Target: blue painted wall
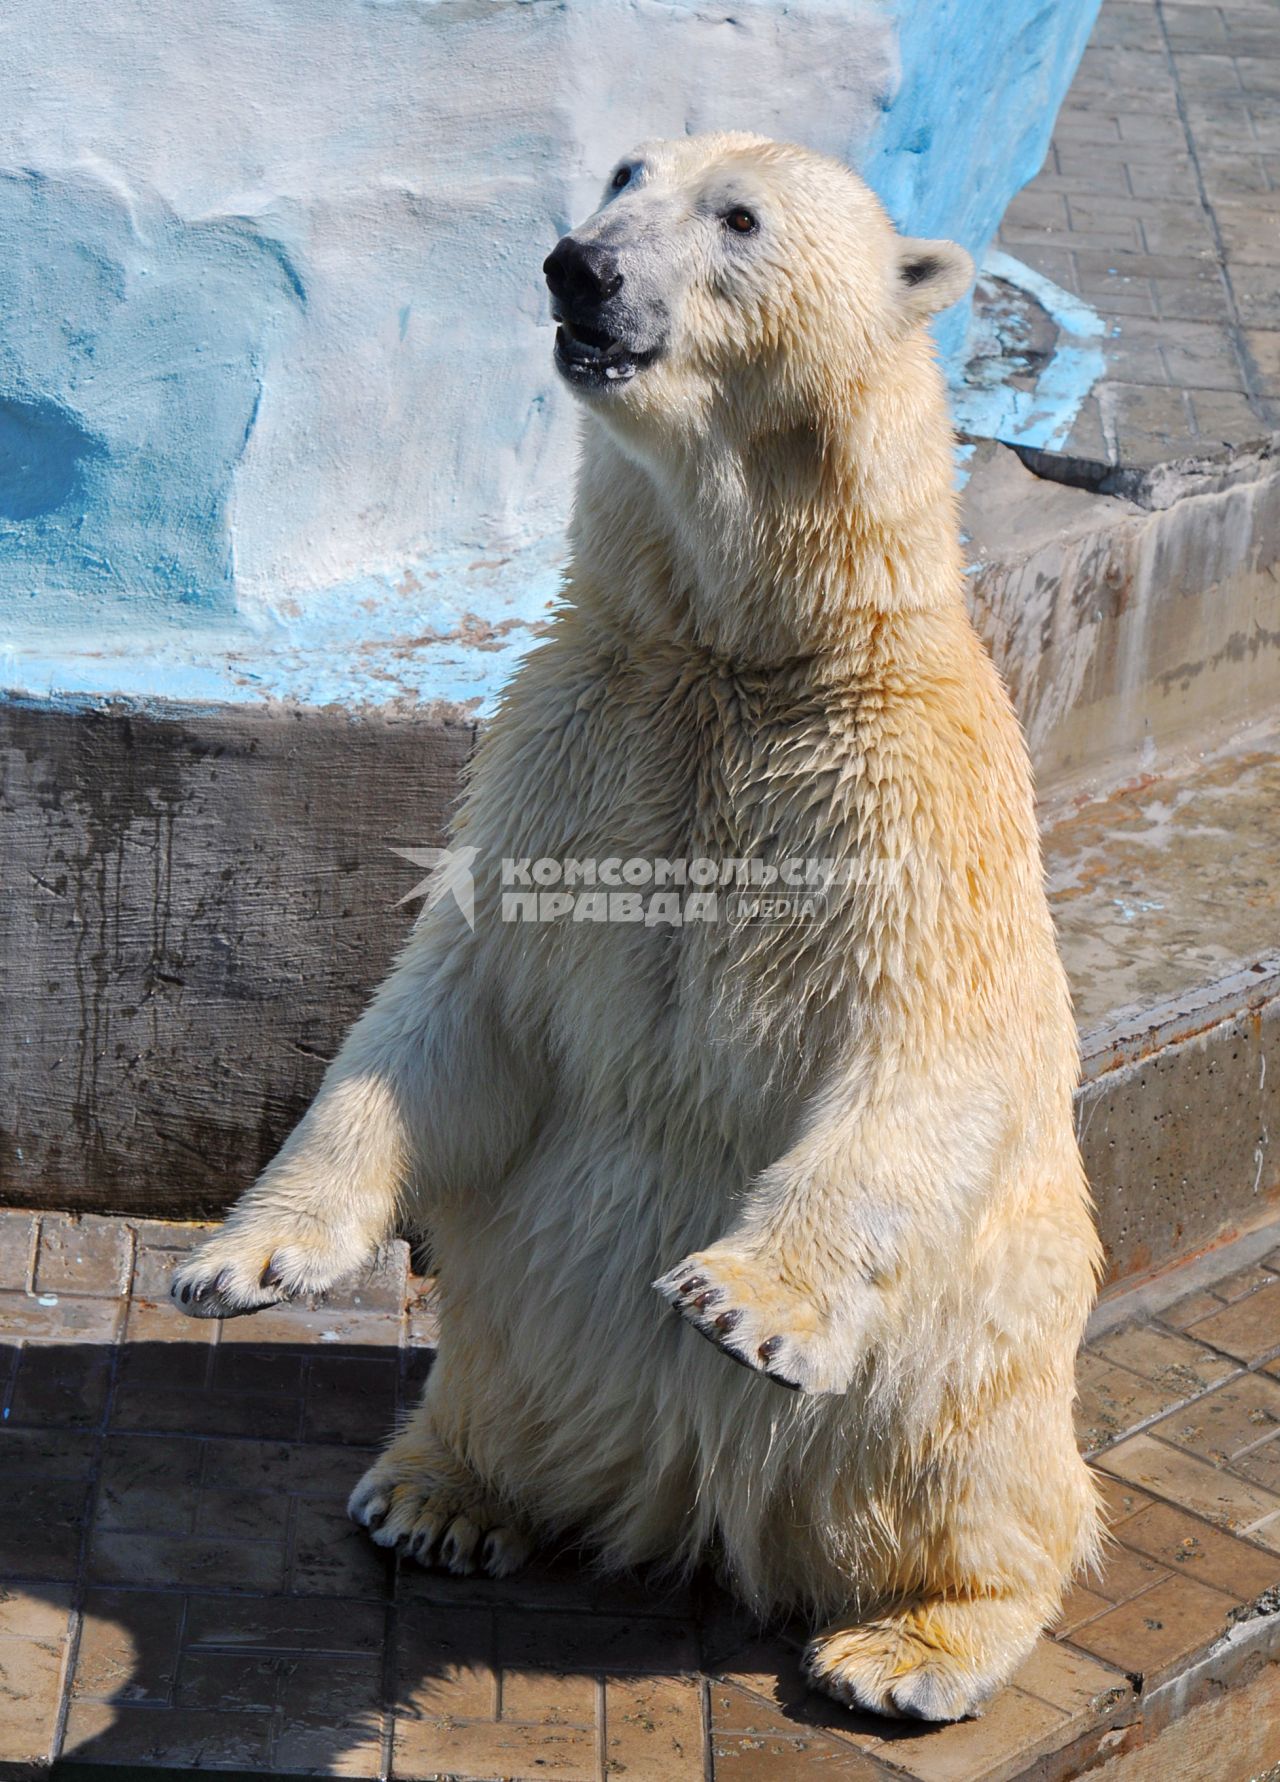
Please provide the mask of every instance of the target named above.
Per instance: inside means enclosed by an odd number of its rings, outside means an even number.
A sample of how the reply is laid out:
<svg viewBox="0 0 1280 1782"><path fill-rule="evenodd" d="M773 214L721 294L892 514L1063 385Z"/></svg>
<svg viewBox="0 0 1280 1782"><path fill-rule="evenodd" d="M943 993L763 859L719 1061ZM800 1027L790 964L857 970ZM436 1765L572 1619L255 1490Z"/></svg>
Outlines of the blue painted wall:
<svg viewBox="0 0 1280 1782"><path fill-rule="evenodd" d="M158 618L190 606L216 613L234 612L234 562L228 510L233 477L252 430L280 319L305 301L285 255L246 220L180 221L158 204L129 203L99 179L8 170L0 177L0 414L0 611L65 622L92 619L109 607Z"/></svg>
<svg viewBox="0 0 1280 1782"><path fill-rule="evenodd" d="M486 703L552 601L573 448L572 405L554 381L539 264L554 236L595 205L600 177L617 153L642 136L732 125L799 139L860 165L908 233L952 235L980 254L1011 195L1035 172L1099 0L744 0L721 12L689 0L205 0L8 0L0 36L0 685L23 691L358 702L404 697ZM964 315L945 317L939 339L956 363Z"/></svg>
<svg viewBox="0 0 1280 1782"><path fill-rule="evenodd" d="M910 234L948 236L963 243L979 262L1014 194L1039 171L1048 150L1053 123L1092 30L1101 0L896 0L893 7L901 56L898 85L876 128L860 167L901 229ZM958 367L968 313L959 305L934 324L939 342L954 371Z"/></svg>

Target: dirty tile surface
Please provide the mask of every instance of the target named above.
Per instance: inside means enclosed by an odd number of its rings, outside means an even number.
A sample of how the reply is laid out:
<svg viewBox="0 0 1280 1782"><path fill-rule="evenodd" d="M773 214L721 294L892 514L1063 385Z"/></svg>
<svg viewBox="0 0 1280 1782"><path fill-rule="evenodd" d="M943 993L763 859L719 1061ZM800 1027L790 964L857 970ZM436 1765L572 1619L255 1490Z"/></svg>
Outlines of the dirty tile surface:
<svg viewBox="0 0 1280 1782"><path fill-rule="evenodd" d="M1236 1627L1270 1624L1280 1573L1280 1254L1182 1294L1160 1315L1116 1324L1081 1356L1079 1431L1097 1469L1113 1536L1100 1569L1075 1583L1058 1624L980 1721L928 1729L851 1715L805 1690L796 1631L759 1632L705 1577L678 1591L593 1577L567 1552L501 1584L396 1565L345 1520L344 1498L379 1441L417 1396L436 1334L430 1282L411 1274L404 1245L395 1245L374 1275L326 1303L218 1325L184 1321L163 1302L169 1271L199 1233L192 1226L4 1213L0 1239L0 1776L32 1773L58 1756L76 1773L193 1769L247 1777L318 1774L373 1778L643 1778L645 1782L783 1782L818 1774L842 1782L993 1782L1042 1772L1057 1751L1118 1733Z"/></svg>

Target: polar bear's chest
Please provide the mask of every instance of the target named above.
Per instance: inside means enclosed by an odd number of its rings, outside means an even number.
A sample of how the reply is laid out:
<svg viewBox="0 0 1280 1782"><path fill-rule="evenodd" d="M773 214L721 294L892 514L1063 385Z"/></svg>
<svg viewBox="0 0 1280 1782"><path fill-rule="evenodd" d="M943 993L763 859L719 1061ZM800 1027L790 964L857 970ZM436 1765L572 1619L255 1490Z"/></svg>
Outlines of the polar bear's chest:
<svg viewBox="0 0 1280 1782"><path fill-rule="evenodd" d="M543 987L553 1051L570 1077L635 1085L638 1095L743 1110L770 1120L769 1106L801 1096L848 1030L856 918L853 728L845 710L809 690L709 673L680 680L625 681L593 704L552 774L532 772L523 790L520 857L506 900L522 979Z"/></svg>

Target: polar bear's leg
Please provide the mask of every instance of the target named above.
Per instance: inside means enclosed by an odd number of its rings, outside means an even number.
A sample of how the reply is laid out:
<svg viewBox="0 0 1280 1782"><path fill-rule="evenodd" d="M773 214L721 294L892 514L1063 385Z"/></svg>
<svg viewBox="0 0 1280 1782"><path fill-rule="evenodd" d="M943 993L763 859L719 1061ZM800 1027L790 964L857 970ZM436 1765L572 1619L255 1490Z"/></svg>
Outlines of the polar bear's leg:
<svg viewBox="0 0 1280 1782"><path fill-rule="evenodd" d="M1007 1680L1032 1647L1054 1604L1038 1599L994 1596L982 1598L922 1600L878 1619L828 1628L809 1642L803 1664L810 1683L847 1706L890 1716L950 1722L976 1713Z"/></svg>
<svg viewBox="0 0 1280 1782"><path fill-rule="evenodd" d="M534 1548L529 1529L516 1514L474 1476L465 1464L450 1453L435 1431L427 1397L404 1428L357 1484L347 1504L350 1517L368 1530L376 1545L395 1548L421 1565L439 1565L459 1575L481 1570L497 1578L519 1570Z"/></svg>
<svg viewBox="0 0 1280 1782"><path fill-rule="evenodd" d="M536 1110L527 1062L517 1058L484 994L464 940L453 950L421 929L331 1065L313 1104L276 1157L216 1231L176 1273L170 1291L181 1310L193 1316L227 1318L303 1294L323 1292L369 1263L406 1205L423 1226L431 1223L432 1207L501 1178L503 1166L529 1130Z"/></svg>
<svg viewBox="0 0 1280 1782"><path fill-rule="evenodd" d="M733 1228L708 1247L687 1256L652 1284L677 1313L733 1360L791 1389L819 1394L844 1392L864 1359L869 1336L883 1309L884 1284L892 1279L915 1226L929 1215L914 1184L945 1180L945 1161L937 1155L917 1159L879 1138L886 1118L858 1111L851 1121L835 1115L815 1124L801 1141L748 1186Z"/></svg>

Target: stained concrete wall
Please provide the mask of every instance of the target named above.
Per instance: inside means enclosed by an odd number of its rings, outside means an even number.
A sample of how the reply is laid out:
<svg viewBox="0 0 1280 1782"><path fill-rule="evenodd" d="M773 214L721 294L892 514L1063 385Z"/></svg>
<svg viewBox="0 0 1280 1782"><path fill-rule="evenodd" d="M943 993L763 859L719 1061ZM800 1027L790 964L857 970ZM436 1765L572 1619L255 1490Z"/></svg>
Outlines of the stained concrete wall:
<svg viewBox="0 0 1280 1782"><path fill-rule="evenodd" d="M469 727L329 714L188 711L158 720L143 712L64 712L13 701L0 705L0 977L0 1202L193 1214L222 1209L267 1160L304 1110L338 1041L389 964L417 908L396 906L423 874L391 851L439 843L474 734Z"/></svg>

